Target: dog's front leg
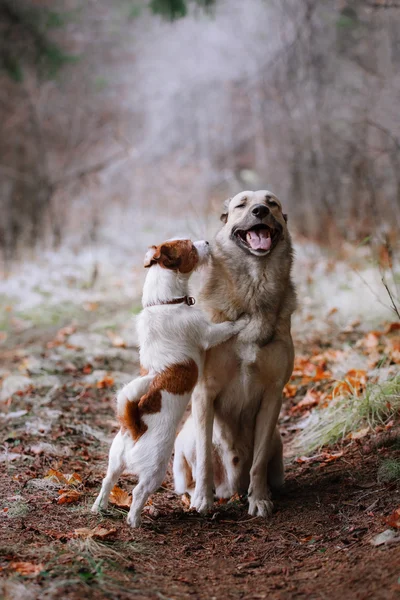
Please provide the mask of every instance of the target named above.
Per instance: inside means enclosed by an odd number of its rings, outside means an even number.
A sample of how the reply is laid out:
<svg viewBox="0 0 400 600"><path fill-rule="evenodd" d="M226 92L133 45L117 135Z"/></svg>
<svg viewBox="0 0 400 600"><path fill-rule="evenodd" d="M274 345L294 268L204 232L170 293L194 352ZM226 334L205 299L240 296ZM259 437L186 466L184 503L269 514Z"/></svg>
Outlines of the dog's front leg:
<svg viewBox="0 0 400 600"><path fill-rule="evenodd" d="M213 405L215 397L212 390L207 387L206 383L203 379L197 386L192 396L192 412L195 426L196 448L196 462L195 485L194 493L191 499L191 507L196 509L200 513L204 513L211 509L213 504L213 477L212 454L212 439L214 412L214 407Z"/></svg>
<svg viewBox="0 0 400 600"><path fill-rule="evenodd" d="M249 324L250 319L246 314L235 321L230 321L217 324L209 324L207 328L204 343L204 348L207 350L213 347L221 344L229 340L233 336L239 333Z"/></svg>
<svg viewBox="0 0 400 600"><path fill-rule="evenodd" d="M253 516L258 516L267 517L272 514L273 504L271 500L267 477L268 466L271 456L276 426L282 402L282 386L277 381L276 384L269 386L265 389L261 405L256 420L254 447L253 461L250 473L250 484L248 492L249 514Z"/></svg>

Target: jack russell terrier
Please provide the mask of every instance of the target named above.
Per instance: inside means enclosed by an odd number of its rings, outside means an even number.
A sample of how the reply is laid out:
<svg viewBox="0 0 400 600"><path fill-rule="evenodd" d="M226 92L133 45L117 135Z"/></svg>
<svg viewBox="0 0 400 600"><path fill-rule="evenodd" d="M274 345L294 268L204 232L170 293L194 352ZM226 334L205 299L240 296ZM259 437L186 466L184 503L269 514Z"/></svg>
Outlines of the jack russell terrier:
<svg viewBox="0 0 400 600"><path fill-rule="evenodd" d="M142 300L143 309L138 317L138 333L140 352L141 376L133 380L123 388L117 397L117 416L121 427L110 448L108 469L99 494L92 508L93 513L106 508L110 492L124 470L135 475L139 480L133 491L132 502L127 518L128 525L139 528L141 522L141 512L149 496L156 491L163 481L172 452L177 429L198 379L202 375L206 350L222 343L241 331L247 323L246 316L237 321L212 324L201 310L193 307L194 299L188 295L188 284L191 273L200 265L206 263L210 255L209 242L202 241L178 240L168 241L158 246L152 246L146 254L144 266L149 269L144 286Z"/></svg>

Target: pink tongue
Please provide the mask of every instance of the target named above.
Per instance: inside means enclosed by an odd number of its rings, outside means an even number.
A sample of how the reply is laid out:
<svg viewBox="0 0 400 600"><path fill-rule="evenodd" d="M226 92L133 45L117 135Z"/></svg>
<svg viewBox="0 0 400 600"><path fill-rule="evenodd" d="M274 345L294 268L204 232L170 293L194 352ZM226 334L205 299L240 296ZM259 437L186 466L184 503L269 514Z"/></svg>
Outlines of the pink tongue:
<svg viewBox="0 0 400 600"><path fill-rule="evenodd" d="M264 229L256 231L251 231L253 230L248 231L246 235L246 239L251 248L257 250L261 249L264 250L269 250L271 246L272 241L270 235L268 231Z"/></svg>

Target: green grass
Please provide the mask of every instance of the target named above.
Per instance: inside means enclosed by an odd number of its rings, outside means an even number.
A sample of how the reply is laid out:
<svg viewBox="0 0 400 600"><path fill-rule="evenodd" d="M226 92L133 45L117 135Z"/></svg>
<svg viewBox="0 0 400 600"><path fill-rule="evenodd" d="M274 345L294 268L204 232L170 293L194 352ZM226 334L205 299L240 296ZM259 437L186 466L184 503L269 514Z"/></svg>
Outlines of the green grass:
<svg viewBox="0 0 400 600"><path fill-rule="evenodd" d="M354 394L337 400L333 399L328 406L314 411L315 420L300 433L294 444L295 450L304 453L310 453L324 446L328 446L341 441L349 434L357 431L368 426L372 429L378 425L383 424L395 417L400 408L400 375L379 384L370 384L363 395L358 397Z"/></svg>
<svg viewBox="0 0 400 600"><path fill-rule="evenodd" d="M380 466L378 470L378 482L388 483L400 480L400 459L390 458L383 461Z"/></svg>

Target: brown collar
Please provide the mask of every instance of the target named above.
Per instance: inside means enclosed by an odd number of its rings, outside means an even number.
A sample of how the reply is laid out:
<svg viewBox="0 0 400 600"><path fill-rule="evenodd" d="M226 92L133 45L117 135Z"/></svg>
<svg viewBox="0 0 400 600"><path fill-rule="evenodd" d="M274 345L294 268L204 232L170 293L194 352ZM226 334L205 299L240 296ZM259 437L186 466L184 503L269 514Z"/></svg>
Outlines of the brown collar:
<svg viewBox="0 0 400 600"><path fill-rule="evenodd" d="M184 303L188 306L193 306L195 303L195 298L191 296L183 296L185 297L181 297L170 300L147 304L144 308L156 306L161 305L171 305Z"/></svg>

